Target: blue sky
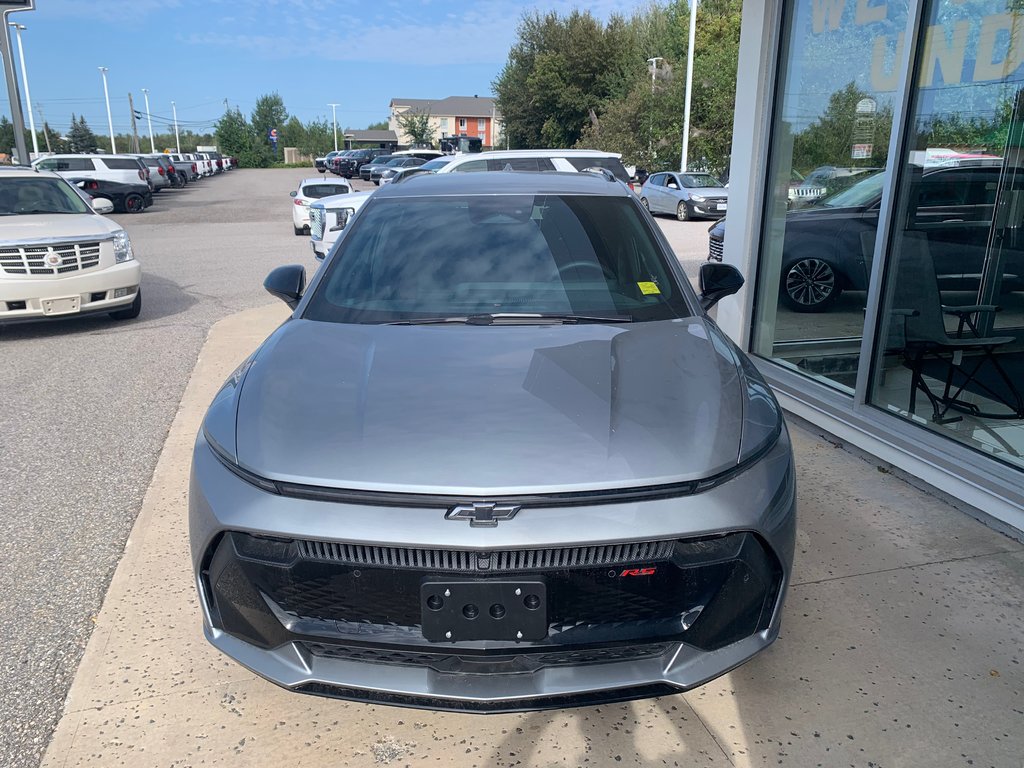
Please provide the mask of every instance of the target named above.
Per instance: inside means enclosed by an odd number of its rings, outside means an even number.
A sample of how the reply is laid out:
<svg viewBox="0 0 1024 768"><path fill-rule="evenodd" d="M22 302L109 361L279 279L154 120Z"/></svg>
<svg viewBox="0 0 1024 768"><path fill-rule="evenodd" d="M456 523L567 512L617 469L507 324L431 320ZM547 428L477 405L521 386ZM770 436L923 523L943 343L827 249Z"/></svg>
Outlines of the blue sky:
<svg viewBox="0 0 1024 768"><path fill-rule="evenodd" d="M338 127L363 128L370 122L386 119L390 98L441 98L451 95L490 95L492 81L505 63L520 15L527 8L567 13L580 4L563 0L548 0L532 5L506 0L459 2L427 0L373 0L366 2L331 0L36 0L36 11L12 14L10 18L27 26L23 36L33 106L42 106L48 123L58 131L66 130L72 112L83 115L97 135L108 132L99 65L107 67L115 132L130 132L129 91L134 94L136 109L144 111L142 88L148 88L155 130L171 117L171 101L176 101L179 124L205 131L224 112L224 99L248 115L260 94L279 91L290 113L305 121L318 117L331 118L330 102L338 102ZM584 7L603 20L616 11L629 16L644 0L595 0ZM0 82L5 93L0 112L10 115L5 86Z"/></svg>

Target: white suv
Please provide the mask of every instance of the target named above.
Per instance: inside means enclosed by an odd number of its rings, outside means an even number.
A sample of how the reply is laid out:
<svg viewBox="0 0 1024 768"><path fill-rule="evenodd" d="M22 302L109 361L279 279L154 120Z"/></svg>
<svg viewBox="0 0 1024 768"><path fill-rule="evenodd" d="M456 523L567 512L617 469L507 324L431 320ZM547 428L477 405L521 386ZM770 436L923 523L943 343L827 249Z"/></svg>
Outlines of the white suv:
<svg viewBox="0 0 1024 768"><path fill-rule="evenodd" d="M148 183L149 172L145 165L137 156L125 155L61 154L63 155L52 155L35 160L32 164L33 168L71 175L77 178L90 178L125 183Z"/></svg>
<svg viewBox="0 0 1024 768"><path fill-rule="evenodd" d="M0 170L0 323L18 320L75 315L90 312L107 312L116 320L137 318L141 310L141 268L135 259L128 234L115 223L96 212L113 210L109 200L94 199L95 211L76 189L57 174L21 167Z"/></svg>

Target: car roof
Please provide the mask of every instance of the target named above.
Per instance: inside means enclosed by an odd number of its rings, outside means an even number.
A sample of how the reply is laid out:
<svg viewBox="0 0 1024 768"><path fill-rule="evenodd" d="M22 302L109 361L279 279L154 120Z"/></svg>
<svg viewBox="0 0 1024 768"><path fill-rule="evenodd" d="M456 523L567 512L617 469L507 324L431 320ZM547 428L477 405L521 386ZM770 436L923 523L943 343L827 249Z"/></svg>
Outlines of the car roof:
<svg viewBox="0 0 1024 768"><path fill-rule="evenodd" d="M570 157L588 157L621 158L621 154L617 153L586 149L522 149L520 150L494 150L485 152L464 154L453 156L457 159L470 158L494 158L498 159L509 158L547 158Z"/></svg>
<svg viewBox="0 0 1024 768"><path fill-rule="evenodd" d="M341 179L337 180L322 175L317 177L310 177L303 179L299 182L299 186L303 186L315 184L345 184L346 186L350 186L348 180Z"/></svg>
<svg viewBox="0 0 1024 768"><path fill-rule="evenodd" d="M483 195L512 194L593 195L627 197L633 194L622 184L595 173L496 171L454 174L420 173L404 180L399 184L384 185L374 193L379 197L417 197L427 195Z"/></svg>
<svg viewBox="0 0 1024 768"><path fill-rule="evenodd" d="M38 170L29 166L0 166L0 171L6 176L30 176L34 177L43 176L60 178L59 175L49 171Z"/></svg>

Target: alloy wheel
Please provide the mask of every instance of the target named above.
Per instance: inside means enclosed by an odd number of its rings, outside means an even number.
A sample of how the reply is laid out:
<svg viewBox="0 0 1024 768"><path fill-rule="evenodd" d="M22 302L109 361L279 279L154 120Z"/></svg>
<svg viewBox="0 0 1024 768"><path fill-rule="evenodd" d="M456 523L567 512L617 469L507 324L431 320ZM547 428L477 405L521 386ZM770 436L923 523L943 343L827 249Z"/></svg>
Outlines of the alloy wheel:
<svg viewBox="0 0 1024 768"><path fill-rule="evenodd" d="M785 280L785 293L797 309L810 310L823 308L837 297L837 284L836 275L831 265L826 261L815 258L805 258L794 263L788 270Z"/></svg>

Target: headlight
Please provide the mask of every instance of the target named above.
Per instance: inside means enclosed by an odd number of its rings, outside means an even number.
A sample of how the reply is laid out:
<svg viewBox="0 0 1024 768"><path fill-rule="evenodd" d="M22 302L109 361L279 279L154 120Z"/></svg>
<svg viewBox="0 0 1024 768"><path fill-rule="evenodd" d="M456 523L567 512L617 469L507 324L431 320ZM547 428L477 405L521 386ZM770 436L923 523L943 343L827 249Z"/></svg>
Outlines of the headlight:
<svg viewBox="0 0 1024 768"><path fill-rule="evenodd" d="M333 212L335 219L335 225L330 227L330 231L339 231L345 228L349 220L355 211L353 208L344 208Z"/></svg>
<svg viewBox="0 0 1024 768"><path fill-rule="evenodd" d="M702 203L706 201L706 198L702 196L698 195L692 195L691 194L690 199L695 202Z"/></svg>
<svg viewBox="0 0 1024 768"><path fill-rule="evenodd" d="M390 178L396 174L396 170L392 169L381 170L381 178L386 177Z"/></svg>
<svg viewBox="0 0 1024 768"><path fill-rule="evenodd" d="M113 243L114 245L115 261L118 263L126 262L134 259L134 254L130 239L126 231L122 230L118 230L114 235Z"/></svg>

